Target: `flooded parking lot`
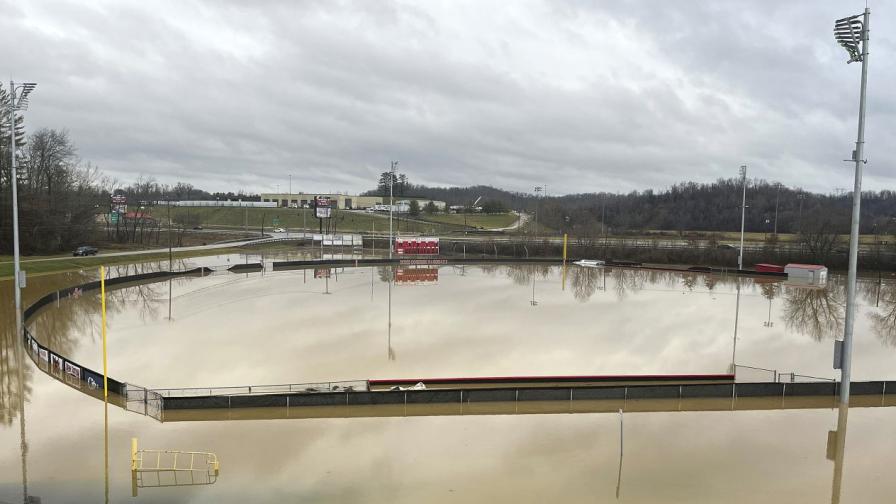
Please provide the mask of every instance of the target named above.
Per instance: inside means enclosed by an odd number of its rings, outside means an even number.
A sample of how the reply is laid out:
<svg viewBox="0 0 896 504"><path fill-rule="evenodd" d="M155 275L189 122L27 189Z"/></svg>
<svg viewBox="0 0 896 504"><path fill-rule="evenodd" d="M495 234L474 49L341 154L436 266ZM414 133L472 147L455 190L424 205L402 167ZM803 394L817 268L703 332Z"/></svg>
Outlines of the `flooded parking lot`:
<svg viewBox="0 0 896 504"><path fill-rule="evenodd" d="M839 375L831 368L833 337L842 332L844 296L843 278L833 275L825 289L694 273L572 267L565 272L554 264L327 268L243 274L223 272L113 290L109 296L109 375L152 388L227 386L319 382L328 380L473 376L723 373L736 369L739 380L772 381L775 374L796 373L794 379L833 379ZM850 408L846 449L837 451L828 431L846 432L845 415L833 408L779 409L769 403L757 410L733 411L435 416L179 422L163 423L113 407L109 409L110 496L113 501L131 500L130 437L138 437L143 447L216 452L222 472L214 484L141 489L136 499L151 502L233 502L286 500L404 502L514 501L535 502L558 498L575 502L616 500L632 502L821 502L842 497L842 502L880 502L896 488L884 475L893 458L888 442L895 432L893 408ZM21 388L8 326L3 347L3 422L0 431L0 501L21 501L23 462L27 469L28 493L49 502L104 500L104 404L58 381L26 360ZM853 371L855 380L893 379L896 284L875 279L861 282ZM92 369L102 369L98 295L92 292L59 300L32 319L29 327L40 343ZM96 278L94 271L31 278L25 299ZM183 266L231 264L245 259L235 256L192 260ZM20 388L24 396L25 430L18 422ZM620 430L625 439L620 472ZM835 476L838 465L842 470L842 491Z"/></svg>

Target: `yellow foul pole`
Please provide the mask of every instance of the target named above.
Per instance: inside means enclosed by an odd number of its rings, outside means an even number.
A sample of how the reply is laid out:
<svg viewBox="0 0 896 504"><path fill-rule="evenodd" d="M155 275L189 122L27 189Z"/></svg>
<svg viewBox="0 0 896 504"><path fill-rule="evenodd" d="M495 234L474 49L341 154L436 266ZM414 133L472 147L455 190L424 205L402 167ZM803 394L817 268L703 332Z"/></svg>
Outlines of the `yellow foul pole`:
<svg viewBox="0 0 896 504"><path fill-rule="evenodd" d="M565 264L567 260L567 240L568 236L565 232L563 238L563 263Z"/></svg>
<svg viewBox="0 0 896 504"><path fill-rule="evenodd" d="M565 290L565 285L567 270L566 272L567 254L567 239L568 237L566 233L564 233L563 240L563 255L562 278L562 290L566 291Z"/></svg>
<svg viewBox="0 0 896 504"><path fill-rule="evenodd" d="M108 398L107 367L107 348L106 325L106 307L105 284L105 274L104 267L100 266L101 300L102 320L101 325L102 341L103 363L103 376L104 398Z"/></svg>

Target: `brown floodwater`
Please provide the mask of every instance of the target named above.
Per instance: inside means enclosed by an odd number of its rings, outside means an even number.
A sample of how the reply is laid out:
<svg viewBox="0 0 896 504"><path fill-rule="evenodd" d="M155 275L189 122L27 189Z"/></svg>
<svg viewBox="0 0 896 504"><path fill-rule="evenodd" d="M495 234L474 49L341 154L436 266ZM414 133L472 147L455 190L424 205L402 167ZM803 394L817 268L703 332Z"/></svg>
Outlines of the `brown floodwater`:
<svg viewBox="0 0 896 504"><path fill-rule="evenodd" d="M104 466L105 426L104 403L46 375L28 358L20 368L15 358L11 282L0 283L3 334L0 364L0 502L21 502L25 492L47 502L104 502L107 474L110 501L183 502L543 502L550 499L573 502L889 502L896 493L896 482L888 475L895 460L896 408L861 406L839 411L831 400L788 405L766 400L731 411L717 403L706 407L658 401L626 406L624 415L598 405L579 405L564 412L558 404L496 405L460 412L457 407L391 408L338 408L280 419L274 409L175 417L163 423L110 405L108 412L109 471ZM233 274L222 267L273 257L227 255L179 261L178 267L212 266L217 273L111 290L108 297L108 356L110 377L151 388L210 387L317 382L335 380L477 376L727 373L735 363L738 380L769 381L777 373L797 373L796 379L839 377L831 367L833 338L843 332L844 278L834 274L824 290L721 276L621 269L568 268L538 264L379 268L336 268ZM855 380L896 379L896 281L861 280L853 370ZM90 292L46 307L28 325L40 343L92 369L102 369L99 296ZM141 489L131 498L130 441L134 436L143 448L207 451L217 454L222 468L213 484ZM47 293L98 278L93 270L32 277L25 292L26 304ZM112 268L112 276L165 269L165 262ZM620 465L620 428L624 439Z"/></svg>

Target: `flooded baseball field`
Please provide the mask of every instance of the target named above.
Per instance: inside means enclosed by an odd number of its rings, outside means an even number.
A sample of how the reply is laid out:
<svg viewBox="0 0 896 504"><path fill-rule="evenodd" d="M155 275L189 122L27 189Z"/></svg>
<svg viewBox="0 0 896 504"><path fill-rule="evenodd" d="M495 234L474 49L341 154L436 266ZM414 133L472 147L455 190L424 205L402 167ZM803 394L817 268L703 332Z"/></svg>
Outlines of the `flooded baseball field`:
<svg viewBox="0 0 896 504"><path fill-rule="evenodd" d="M659 405L651 412L548 414L428 414L404 417L353 412L351 418L255 419L163 422L110 405L39 368L32 359L16 360L11 284L2 283L3 334L0 365L0 502L21 502L26 494L47 502L97 502L108 501L183 502L542 502L551 499L573 502L887 502L896 490L888 472L895 461L896 409L891 407L785 408L771 400L743 411L695 411ZM211 266L215 273L111 289L107 298L109 376L154 389L203 388L397 378L643 374L710 374L736 372L738 381L833 380L840 375L831 367L834 338L842 334L846 280L835 273L823 289L767 279L662 271L530 264L349 267L231 273L225 267L262 258L228 255L179 261L178 268ZM896 380L896 280L872 277L860 280L853 380ZM96 291L63 297L28 320L29 331L40 344L86 367L101 371L100 298ZM220 473L211 478L141 480L135 499L130 461L131 438L138 438L141 448L210 452L220 461ZM96 270L32 277L25 292L26 306L47 293L97 279ZM167 269L167 261L111 268L112 277Z"/></svg>

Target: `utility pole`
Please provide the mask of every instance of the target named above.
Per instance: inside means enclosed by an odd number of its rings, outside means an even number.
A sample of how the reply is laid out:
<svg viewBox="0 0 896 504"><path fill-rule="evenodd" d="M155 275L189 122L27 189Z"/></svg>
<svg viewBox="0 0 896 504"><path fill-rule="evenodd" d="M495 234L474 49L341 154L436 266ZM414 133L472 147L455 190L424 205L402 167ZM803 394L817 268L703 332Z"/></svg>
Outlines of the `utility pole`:
<svg viewBox="0 0 896 504"><path fill-rule="evenodd" d="M607 242L607 233L605 217L606 203L606 194L603 194L601 200L602 198L602 207L601 222L602 226L603 242L604 248L606 248Z"/></svg>
<svg viewBox="0 0 896 504"><path fill-rule="evenodd" d="M168 228L169 262L169 272L172 271L173 263L172 247L171 234L172 224L170 212L171 204L170 197L167 202L167 212Z"/></svg>
<svg viewBox="0 0 896 504"><path fill-rule="evenodd" d="M780 184L776 184L776 201L775 205L774 228L774 234L777 238L777 232L778 212L779 198L780 188Z"/></svg>
<svg viewBox="0 0 896 504"><path fill-rule="evenodd" d="M291 208L292 202L292 192L291 188L292 174L289 174L289 189L287 207L288 209ZM286 237L289 238L289 226L290 225L286 224Z"/></svg>
<svg viewBox="0 0 896 504"><path fill-rule="evenodd" d="M857 259L859 235L862 171L864 143L867 73L870 9L866 7L863 14L837 20L834 28L835 38L847 51L850 56L849 62L862 62L858 125L856 146L851 159L855 164L855 168L848 268L847 301L843 338L840 359L841 378L840 403L845 406L849 405L851 370L851 359L854 327L857 272ZM857 31L860 39L856 39Z"/></svg>
<svg viewBox="0 0 896 504"><path fill-rule="evenodd" d="M743 164L740 168L740 173L742 181L743 190L742 203L742 214L741 231L740 246L738 262L738 269L743 271L743 259L744 237L745 213L745 207L746 178L747 166Z"/></svg>
<svg viewBox="0 0 896 504"><path fill-rule="evenodd" d="M537 242L538 236L538 219L539 195L543 190L543 186L536 186L534 189L536 199L535 220L535 238Z"/></svg>
<svg viewBox="0 0 896 504"><path fill-rule="evenodd" d="M389 259L392 259L392 255L394 246L393 241L393 215L394 203L393 188L395 176L395 171L399 161L391 161L389 188L390 188L390 204L389 223L390 227L389 234Z"/></svg>

